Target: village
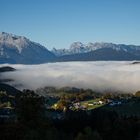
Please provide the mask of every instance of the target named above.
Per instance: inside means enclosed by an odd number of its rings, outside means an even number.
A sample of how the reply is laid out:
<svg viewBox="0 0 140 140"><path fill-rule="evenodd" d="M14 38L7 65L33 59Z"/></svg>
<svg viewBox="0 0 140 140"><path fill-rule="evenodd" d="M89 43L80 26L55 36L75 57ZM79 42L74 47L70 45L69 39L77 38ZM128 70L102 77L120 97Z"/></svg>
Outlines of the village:
<svg viewBox="0 0 140 140"><path fill-rule="evenodd" d="M73 102L67 106L64 105L63 111L65 111L67 109L75 111L78 110L91 110L96 108L101 107L105 105L112 106L117 106L122 104L123 103L125 102L121 100L113 100L107 99L109 100L104 101L99 98L96 99L90 100L85 101ZM56 110L61 108L58 107L60 106L59 103L56 103L51 107Z"/></svg>
<svg viewBox="0 0 140 140"><path fill-rule="evenodd" d="M39 97L43 97L45 102L46 114L49 118L54 119L61 119L64 117L64 113L67 111L75 111L73 112L82 111L89 112L95 110L93 109L103 108L116 111L116 109L119 110L122 108L123 110L123 106L126 108L130 108L132 103L134 107L134 105L137 104L137 100L140 99L131 94L120 94L116 95L112 94L97 94L93 92L88 93L89 91L88 92L83 90L82 93L74 93L79 91L77 90L63 91L63 94L61 94L58 91L51 88L47 88L47 92L51 94L46 94L46 96L38 95ZM16 120L15 108L16 106L15 96L9 95L4 91L1 91L0 94L0 121L9 121ZM52 94L52 90L56 93L54 94ZM138 104L136 107L137 109ZM122 111L125 112L125 111L126 110Z"/></svg>

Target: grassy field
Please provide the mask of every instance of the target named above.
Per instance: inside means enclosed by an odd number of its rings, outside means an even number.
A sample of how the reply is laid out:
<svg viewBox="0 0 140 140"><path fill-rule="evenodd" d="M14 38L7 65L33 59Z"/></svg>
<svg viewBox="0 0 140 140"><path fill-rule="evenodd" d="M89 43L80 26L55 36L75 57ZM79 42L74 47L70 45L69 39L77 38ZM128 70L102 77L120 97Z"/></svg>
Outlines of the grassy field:
<svg viewBox="0 0 140 140"><path fill-rule="evenodd" d="M81 105L83 106L87 106L87 110L91 110L99 107L101 107L105 104L101 104L89 105L90 104L94 104L94 103L99 101L101 99L99 98L95 99L94 99L80 102Z"/></svg>

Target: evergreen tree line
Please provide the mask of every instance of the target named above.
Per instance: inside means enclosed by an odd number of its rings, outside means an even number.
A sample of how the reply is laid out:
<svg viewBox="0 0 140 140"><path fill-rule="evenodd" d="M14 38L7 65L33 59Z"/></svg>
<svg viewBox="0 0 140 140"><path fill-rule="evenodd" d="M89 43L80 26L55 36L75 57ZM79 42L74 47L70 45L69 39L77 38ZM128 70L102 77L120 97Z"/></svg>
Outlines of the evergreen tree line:
<svg viewBox="0 0 140 140"><path fill-rule="evenodd" d="M135 116L120 116L115 112L102 109L99 108L89 112L83 111L72 111L68 110L64 113L65 117L61 120L53 120L48 118L45 106L45 99L42 97L29 90L24 90L22 94L18 94L15 98L15 109L16 117L13 122L1 122L0 129L0 139L3 140L12 140L10 139L17 140L126 140L137 140L140 136L140 118Z"/></svg>

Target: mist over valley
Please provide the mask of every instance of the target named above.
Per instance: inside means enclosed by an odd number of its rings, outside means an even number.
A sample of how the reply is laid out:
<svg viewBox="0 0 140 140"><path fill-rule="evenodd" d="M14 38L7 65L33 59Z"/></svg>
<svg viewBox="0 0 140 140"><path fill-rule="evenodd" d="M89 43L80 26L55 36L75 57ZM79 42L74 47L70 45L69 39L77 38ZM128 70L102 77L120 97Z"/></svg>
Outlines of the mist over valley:
<svg viewBox="0 0 140 140"><path fill-rule="evenodd" d="M16 71L2 73L1 76L2 79L13 79L9 83L17 88L22 89L31 89L35 90L35 89L48 86L49 87L54 87L58 88L65 87L74 87L87 89L91 89L95 91L101 92L114 91L119 91L124 92L133 93L139 90L140 88L140 75L139 68L140 70L140 65L138 62L128 61L97 61L93 62L65 62L49 63L37 65L23 65L15 64L13 65L9 64L9 67L10 66L16 69ZM0 67L8 65L6 64L4 64Z"/></svg>

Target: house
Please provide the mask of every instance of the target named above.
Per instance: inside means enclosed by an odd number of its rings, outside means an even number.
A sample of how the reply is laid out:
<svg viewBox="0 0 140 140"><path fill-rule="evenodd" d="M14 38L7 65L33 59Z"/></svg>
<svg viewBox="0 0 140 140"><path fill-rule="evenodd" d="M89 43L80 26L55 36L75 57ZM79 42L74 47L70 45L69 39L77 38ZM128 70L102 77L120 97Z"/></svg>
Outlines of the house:
<svg viewBox="0 0 140 140"><path fill-rule="evenodd" d="M78 102L74 103L73 105L76 109L80 109L80 103Z"/></svg>
<svg viewBox="0 0 140 140"><path fill-rule="evenodd" d="M111 106L121 105L123 103L120 101L114 101L109 104Z"/></svg>
<svg viewBox="0 0 140 140"><path fill-rule="evenodd" d="M99 103L100 105L104 104L104 102L100 100Z"/></svg>
<svg viewBox="0 0 140 140"><path fill-rule="evenodd" d="M93 106L95 104L91 103L88 103L88 106Z"/></svg>

